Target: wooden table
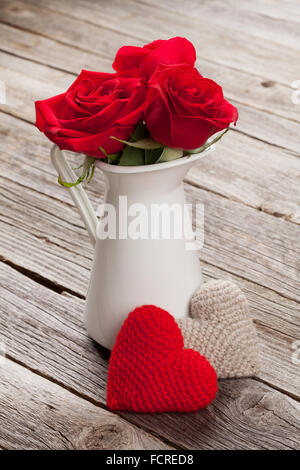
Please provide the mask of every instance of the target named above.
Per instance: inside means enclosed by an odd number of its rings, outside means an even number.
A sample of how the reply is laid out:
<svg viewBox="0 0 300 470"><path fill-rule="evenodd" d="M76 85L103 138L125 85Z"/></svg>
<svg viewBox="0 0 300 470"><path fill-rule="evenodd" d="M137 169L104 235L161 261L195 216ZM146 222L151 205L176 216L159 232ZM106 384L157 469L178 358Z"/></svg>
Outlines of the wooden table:
<svg viewBox="0 0 300 470"><path fill-rule="evenodd" d="M6 85L6 104L1 104L0 121L1 174L0 239L1 270L0 279L0 340L2 349L0 391L0 449L295 449L300 447L300 396L298 343L300 332L298 264L300 208L299 175L300 98L294 82L300 79L299 45L300 37L300 9L298 0L205 1L195 0L94 1L70 0L0 0L0 78ZM88 338L81 322L92 256L92 251L85 229L66 191L60 186L49 160L50 143L34 126L34 101L63 92L82 68L110 72L113 57L119 47L125 44L142 45L154 39L176 36L187 36L197 47L199 72L223 84L224 94L239 109L240 117L237 128L226 136L212 155L189 173L186 179L188 198L205 203L205 247L200 253L205 278L232 278L247 294L260 340L262 367L259 377L220 381L216 400L206 409L193 414L148 416L125 413L115 414L106 410L105 402L108 353ZM99 171L87 191L95 205L103 195L103 181Z"/></svg>

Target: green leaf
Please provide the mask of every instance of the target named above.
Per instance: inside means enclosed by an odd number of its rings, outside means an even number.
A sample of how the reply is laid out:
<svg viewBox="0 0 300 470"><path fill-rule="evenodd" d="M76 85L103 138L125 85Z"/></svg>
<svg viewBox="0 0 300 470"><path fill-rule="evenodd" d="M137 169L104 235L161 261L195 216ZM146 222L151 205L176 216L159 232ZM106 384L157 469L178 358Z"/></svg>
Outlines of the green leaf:
<svg viewBox="0 0 300 470"><path fill-rule="evenodd" d="M77 170L83 168L84 164L81 164L80 166L72 168L73 170Z"/></svg>
<svg viewBox="0 0 300 470"><path fill-rule="evenodd" d="M76 186L81 183L83 182L84 178L82 176L77 179L77 181L72 183L73 182L66 182L62 181L60 175L58 178L58 183L65 187L69 188L72 187Z"/></svg>
<svg viewBox="0 0 300 470"><path fill-rule="evenodd" d="M163 151L161 155L157 161L157 163L165 162L174 160L179 158L183 156L183 150L181 149L172 148L168 147L164 147Z"/></svg>
<svg viewBox="0 0 300 470"><path fill-rule="evenodd" d="M153 164L157 162L160 157L162 150L161 148L157 149L146 149L145 152L145 164Z"/></svg>
<svg viewBox="0 0 300 470"><path fill-rule="evenodd" d="M94 174L95 168L95 158L87 156L86 157L84 163L79 167L77 168L83 168L83 170L81 176L74 182L63 182L60 176L58 177L58 181L62 186L70 188L76 186L85 181L87 182L87 184L90 182Z"/></svg>
<svg viewBox="0 0 300 470"><path fill-rule="evenodd" d="M123 152L120 159L119 165L124 166L133 166L144 165L145 161L144 150L139 148L126 147Z"/></svg>
<svg viewBox="0 0 300 470"><path fill-rule="evenodd" d="M120 153L116 154L110 154L108 157L108 163L112 164L116 164L117 165L119 161L120 155Z"/></svg>
<svg viewBox="0 0 300 470"><path fill-rule="evenodd" d="M136 142L131 142L119 139L113 136L110 137L128 146L141 149L154 149L161 148L164 146L163 145L155 141L150 137L143 139L140 140Z"/></svg>
<svg viewBox="0 0 300 470"><path fill-rule="evenodd" d="M109 163L113 164L114 163L118 160L119 156L119 153L109 154L107 153L103 147L99 146L99 148L108 160L108 164Z"/></svg>
<svg viewBox="0 0 300 470"><path fill-rule="evenodd" d="M130 141L132 141L136 142L145 138L149 137L149 132L145 125L145 124L142 123L138 125L132 135Z"/></svg>
<svg viewBox="0 0 300 470"><path fill-rule="evenodd" d="M207 149L216 143L228 132L229 128L229 126L224 132L218 133L217 137L208 139L208 141L201 147L197 149L187 150L185 151L189 154L195 154L200 153Z"/></svg>
<svg viewBox="0 0 300 470"><path fill-rule="evenodd" d="M90 166L89 173L89 174L87 178L86 184L89 184L92 179L94 175L95 169L95 164L93 164L91 168Z"/></svg>

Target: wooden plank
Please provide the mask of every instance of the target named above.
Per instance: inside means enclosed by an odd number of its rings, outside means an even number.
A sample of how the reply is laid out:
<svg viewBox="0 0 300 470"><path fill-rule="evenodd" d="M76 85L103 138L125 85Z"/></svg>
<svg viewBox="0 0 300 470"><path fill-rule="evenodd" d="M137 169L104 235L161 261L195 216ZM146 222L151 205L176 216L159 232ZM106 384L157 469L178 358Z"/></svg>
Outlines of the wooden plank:
<svg viewBox="0 0 300 470"><path fill-rule="evenodd" d="M291 98L294 91L291 86L286 86L274 81L269 81L265 78L261 77L206 60L201 57L197 65L202 74L209 77L222 84L225 96L236 104L243 103L257 109L300 122L299 106L293 103ZM100 57L91 51L83 51L72 46L56 42L52 39L47 38L0 23L1 49L24 58L76 74L82 69L99 70L106 72L111 71L111 63L117 50L112 50L110 59ZM109 30L104 33L109 36Z"/></svg>
<svg viewBox="0 0 300 470"><path fill-rule="evenodd" d="M44 276L46 271L50 279L74 290L74 283L81 279L79 266L73 270L71 284L57 271L55 258L63 257L67 262L74 263L73 243L75 232L78 242L75 246L76 266L78 262L77 255L91 258L91 250L87 251L83 246L89 244L77 212L68 211L56 201L47 198L47 194L55 198L65 201L72 207L66 190L56 184L55 172L49 165L48 150L49 146L44 137L30 125L18 122L18 137L14 125L4 128L5 140L1 139L0 146L4 145L3 151L5 156L2 161L2 181L5 177L2 210L2 223L5 223L5 244L2 240L2 254L16 264L35 263L34 271ZM188 201L205 204L205 245L201 253L201 259L215 266L269 288L291 299L298 299L297 283L298 279L297 265L299 230L297 226L280 219L207 191L186 185ZM103 179L96 176L88 191L95 206L100 201L104 191ZM24 254L24 243L30 247L26 260ZM53 266L53 271L46 268L48 262ZM44 253L48 253L49 259L45 258ZM35 256L30 250L36 250ZM31 187L37 191L33 193Z"/></svg>
<svg viewBox="0 0 300 470"><path fill-rule="evenodd" d="M246 15L249 12L253 12L276 19L281 20L295 21L300 22L300 16L299 5L298 0L285 0L284 4L284 8L282 8L282 4L280 1L268 0L246 0L242 2L238 0L227 0L226 5L228 4L235 8L237 7L244 10Z"/></svg>
<svg viewBox="0 0 300 470"><path fill-rule="evenodd" d="M288 85L299 76L300 70L297 47L287 46L266 38L263 41L246 30L240 31L232 29L230 24L217 25L205 17L194 18L182 16L169 9L166 22L166 14L156 8L139 3L128 1L124 10L124 3L120 0L106 2L105 6L93 1L87 1L83 3L66 1L52 0L51 5L45 0L29 0L25 3L3 0L3 6L1 13L4 22L34 30L50 37L56 36L58 40L69 43L75 43L74 31L79 32L81 44L85 34L82 20L88 21L91 37L100 33L94 30L94 25L107 28L114 33L123 35L123 45L131 37L129 44L133 42L134 37L139 44L141 39L149 41L157 39L158 30L161 38L165 38L177 35L186 36L197 46L199 56L211 61L248 72L256 74ZM89 50L102 51L103 33L99 38L99 46L95 41L91 45L91 38L87 38L86 44ZM57 10L65 14L68 18L68 26L65 30L70 30L70 37L66 35L62 24L65 20L57 15ZM281 67L276 66L279 56ZM112 36L110 47L116 38Z"/></svg>
<svg viewBox="0 0 300 470"><path fill-rule="evenodd" d="M232 132L219 142L217 148L190 171L186 177L186 181L197 187L203 188L226 197L232 200L238 201L266 213L280 217L295 223L300 224L300 189L299 185L300 159L287 151L275 148L265 143L254 140L240 134Z"/></svg>
<svg viewBox="0 0 300 470"><path fill-rule="evenodd" d="M1 330L6 342L8 357L15 360L64 386L96 404L101 405L105 404L105 397L107 362L107 352L90 340L83 329L81 317L83 301L70 295L66 296L53 292L31 280L2 263L1 270L0 316ZM286 449L299 447L299 418L300 406L298 402L277 391L252 379L220 381L216 400L205 410L190 414L139 415L128 413L121 413L124 418L153 432L177 447L203 449Z"/></svg>
<svg viewBox="0 0 300 470"><path fill-rule="evenodd" d="M262 107L270 112L291 117L299 121L299 107L291 101L292 92L291 81L296 80L294 75L287 86L280 85L276 77L271 81L265 77L253 76L254 68L245 73L230 67L212 62L210 56L207 61L200 53L201 58L198 64L199 69L203 75L209 76L222 84L226 95L230 99L234 98L243 103L249 99L255 108ZM103 70L102 59L92 58L92 50L95 54L94 48L85 52L60 43L55 43L55 48L53 41L40 36L37 37L26 31L19 31L13 32L6 26L0 25L6 29L2 39L4 49L19 54L28 56L33 54L39 56L44 64L46 51L50 50L45 62L54 65L58 62L60 68L66 69L73 57L77 64L82 64L82 60L85 60L85 68ZM72 13L80 19L88 15L89 21L97 21L105 15L105 9L101 4L101 12L97 15L92 14L97 5L93 5L91 11L87 8L78 6L72 1ZM134 39L134 43L144 43L150 39L142 35L141 40ZM111 61L116 51L108 48ZM58 2L57 8L65 8L65 2ZM110 32L106 30L101 33L109 38ZM80 48L85 46L84 40L81 36ZM72 34L68 42L73 45ZM79 66L75 70L78 74ZM118 13L114 11L114 16ZM58 16L57 21L61 21ZM65 50L66 54L61 54Z"/></svg>
<svg viewBox="0 0 300 470"><path fill-rule="evenodd" d="M30 61L27 65L29 74L33 62L44 64L49 68L55 68L62 71L66 71L70 73L77 74L83 69L93 70L99 67L104 72L111 72L111 60L100 57L88 51L83 51L68 45L59 43L54 40L26 31L0 23L1 50L21 57Z"/></svg>
<svg viewBox="0 0 300 470"><path fill-rule="evenodd" d="M0 445L10 450L136 450L171 449L166 444L121 418L75 395L69 391L17 364L7 358L4 363L0 364L1 377L0 388Z"/></svg>
<svg viewBox="0 0 300 470"><path fill-rule="evenodd" d="M199 257L204 261L258 284L269 288L291 299L298 300L298 265L296 260L299 250L299 228L285 221L244 206L201 190L187 187L186 193L188 201L201 202L205 208L205 243Z"/></svg>
<svg viewBox="0 0 300 470"><path fill-rule="evenodd" d="M300 116L299 105L292 102L292 95L295 90L290 86L282 85L275 80L270 81L265 78L232 68L223 66L201 59L197 61L196 66L203 76L211 78L222 85L225 97L231 101L235 102L239 109L241 105L250 106L276 116L281 116L299 122Z"/></svg>
<svg viewBox="0 0 300 470"><path fill-rule="evenodd" d="M67 89L74 80L74 75L62 72L33 62L28 68L28 61L10 54L0 52L0 70L1 78L7 85L7 91L6 104L0 106L3 111L31 122L35 122L35 113L33 102L38 99L44 99L59 93ZM297 154L300 152L298 135L300 131L300 123L296 122L238 103L233 100L232 102L239 108L239 124L235 130L245 133L256 138L281 147L284 147ZM256 146L256 142L249 141L251 146ZM105 62L104 69L108 66Z"/></svg>
<svg viewBox="0 0 300 470"><path fill-rule="evenodd" d="M196 0L165 0L163 3L158 0L142 0L143 3L157 10L170 11L184 17L200 20L204 19L220 28L224 28L224 25L229 26L233 34L237 31L240 33L246 33L256 38L260 38L263 46L266 40L290 47L297 48L300 40L299 23L297 20L297 13L299 18L299 3L294 2L293 7L294 17L290 16L288 20L282 14L276 19L268 13L262 13L252 5L252 1L248 0L241 2L238 0L230 0L225 3L220 0L214 0L207 2L200 2ZM133 0L138 4L140 0ZM285 7L280 9L285 10Z"/></svg>
<svg viewBox="0 0 300 470"><path fill-rule="evenodd" d="M75 79L74 75L33 62L28 63L28 60L11 55L0 51L0 72L1 80L6 83L6 103L0 105L0 109L4 112L8 113L27 121L35 123L35 111L34 102L39 99L43 99L61 93L67 89Z"/></svg>
<svg viewBox="0 0 300 470"><path fill-rule="evenodd" d="M111 58L113 52L123 45L124 42L132 42L133 38L130 34L120 34L111 30L108 38L107 34L103 34L103 31L93 24L87 25L76 19L66 18L60 14L44 8L37 1L37 5L31 5L29 1L13 1L2 0L0 6L0 12L1 22L21 28L36 33L40 36L52 39L56 42L72 46L76 45L77 49L87 52L92 51L94 55L106 58ZM71 9L74 7L70 4Z"/></svg>
<svg viewBox="0 0 300 470"><path fill-rule="evenodd" d="M299 138L297 138L300 132L300 124L296 122L265 112L261 112L251 107L239 103L234 100L230 101L237 107L239 114L239 118L237 127L232 129L272 145L284 148L289 150L298 156L300 156L300 149ZM253 144L255 147L256 143Z"/></svg>

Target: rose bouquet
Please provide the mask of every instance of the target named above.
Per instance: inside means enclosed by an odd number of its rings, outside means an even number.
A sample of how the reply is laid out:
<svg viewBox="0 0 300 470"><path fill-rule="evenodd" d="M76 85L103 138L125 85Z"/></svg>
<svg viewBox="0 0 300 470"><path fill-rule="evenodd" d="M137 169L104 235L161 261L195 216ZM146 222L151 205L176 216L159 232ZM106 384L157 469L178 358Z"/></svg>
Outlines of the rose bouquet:
<svg viewBox="0 0 300 470"><path fill-rule="evenodd" d="M83 70L75 81L66 92L48 99L36 102L36 127L60 148L86 154L86 158L81 175L75 184L90 179L93 173L95 159L103 159L108 163L115 165L141 165L165 162L192 154L199 153L215 143L229 128L230 123L236 124L238 117L238 110L224 99L221 87L211 79L204 78L195 67L196 53L193 45L186 38L177 37L167 40L158 40L142 47L125 46L120 48L116 55L113 65L114 73L103 73Z"/></svg>

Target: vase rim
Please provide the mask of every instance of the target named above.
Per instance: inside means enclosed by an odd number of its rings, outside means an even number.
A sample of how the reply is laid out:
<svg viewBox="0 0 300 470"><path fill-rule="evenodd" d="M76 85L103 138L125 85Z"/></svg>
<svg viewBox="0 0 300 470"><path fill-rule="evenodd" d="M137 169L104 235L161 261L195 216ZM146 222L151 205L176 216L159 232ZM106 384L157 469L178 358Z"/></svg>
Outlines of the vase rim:
<svg viewBox="0 0 300 470"><path fill-rule="evenodd" d="M164 170L179 166L199 160L210 152L214 148L214 144L212 146L198 154L193 154L189 156L183 157L167 162L158 163L145 165L129 166L125 166L115 165L104 162L99 159L95 160L95 166L105 172L111 173L124 174L145 173Z"/></svg>

